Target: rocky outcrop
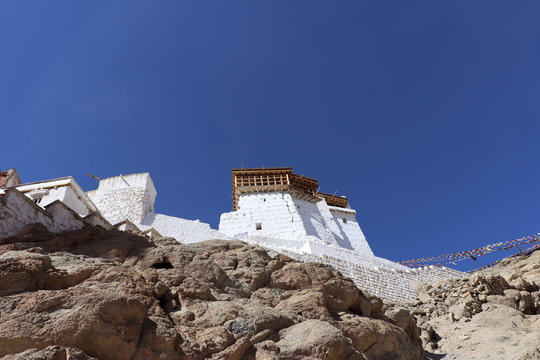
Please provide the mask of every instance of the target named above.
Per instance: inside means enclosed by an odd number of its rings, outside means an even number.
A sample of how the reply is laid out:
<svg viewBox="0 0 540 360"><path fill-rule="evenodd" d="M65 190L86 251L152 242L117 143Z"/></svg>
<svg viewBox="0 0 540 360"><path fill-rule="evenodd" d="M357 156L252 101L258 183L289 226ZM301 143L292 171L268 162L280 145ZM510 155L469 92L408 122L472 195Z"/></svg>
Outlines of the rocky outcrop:
<svg viewBox="0 0 540 360"><path fill-rule="evenodd" d="M421 359L420 332L407 308L383 306L381 300L357 289L354 283L329 266L320 264L296 262L285 256L238 241L211 241L186 245L167 239L152 240L134 234L94 227L52 235L43 227L36 226L28 229L11 238L2 240L0 247L0 359L7 359L204 359L300 359L305 357L320 359Z"/></svg>
<svg viewBox="0 0 540 360"><path fill-rule="evenodd" d="M415 316L421 332L421 338L424 348L432 353L449 354L466 359L540 359L540 263L540 251L536 251L529 256L507 258L495 267L473 274L470 278L446 280L433 285L421 285L417 287L418 298L409 304L409 309Z"/></svg>

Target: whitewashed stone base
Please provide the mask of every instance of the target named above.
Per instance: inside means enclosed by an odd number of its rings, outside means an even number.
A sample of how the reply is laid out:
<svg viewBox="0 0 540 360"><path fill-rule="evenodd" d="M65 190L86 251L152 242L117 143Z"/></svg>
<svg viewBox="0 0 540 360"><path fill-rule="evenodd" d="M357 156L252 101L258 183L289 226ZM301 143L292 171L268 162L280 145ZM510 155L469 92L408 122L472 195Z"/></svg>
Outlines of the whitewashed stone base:
<svg viewBox="0 0 540 360"><path fill-rule="evenodd" d="M238 239L282 253L296 260L323 263L332 266L354 281L359 288L364 290L383 299L398 302L415 298L414 283L418 282L433 283L445 279L466 277L467 274L445 267L428 267L420 269L412 269L386 259L374 256L366 256L361 253L336 246L329 246L313 239L306 239L302 245L296 240L281 239L269 237L241 235Z"/></svg>
<svg viewBox="0 0 540 360"><path fill-rule="evenodd" d="M287 239L297 239L301 242L307 238L316 238L320 242L329 245L333 245L360 252L368 256L374 256L356 219L356 211L350 208L341 208L328 206L325 200L321 198L317 203L313 203L299 199L287 192L268 192L264 193L240 194L237 211L222 214L220 220L219 231L229 236L238 236L239 234Z"/></svg>

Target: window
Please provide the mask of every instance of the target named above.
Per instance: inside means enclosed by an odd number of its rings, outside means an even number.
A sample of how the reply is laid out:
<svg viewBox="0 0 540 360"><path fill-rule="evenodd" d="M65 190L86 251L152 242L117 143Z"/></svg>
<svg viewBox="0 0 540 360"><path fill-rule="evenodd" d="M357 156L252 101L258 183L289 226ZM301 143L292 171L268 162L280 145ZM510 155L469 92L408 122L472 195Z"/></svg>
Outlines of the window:
<svg viewBox="0 0 540 360"><path fill-rule="evenodd" d="M343 223L347 223L347 219L346 218L342 218Z"/></svg>
<svg viewBox="0 0 540 360"><path fill-rule="evenodd" d="M261 230L262 228L262 223L256 223L256 230Z"/></svg>

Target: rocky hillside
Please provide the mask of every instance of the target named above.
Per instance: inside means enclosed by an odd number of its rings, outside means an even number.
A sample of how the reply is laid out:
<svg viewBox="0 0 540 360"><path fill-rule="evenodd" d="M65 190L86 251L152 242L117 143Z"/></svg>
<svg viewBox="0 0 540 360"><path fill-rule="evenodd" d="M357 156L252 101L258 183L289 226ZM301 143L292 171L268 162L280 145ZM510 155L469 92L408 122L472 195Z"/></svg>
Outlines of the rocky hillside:
<svg viewBox="0 0 540 360"><path fill-rule="evenodd" d="M56 360L113 359L302 359L421 359L420 332L409 312L404 307L383 305L380 300L357 289L353 282L328 266L294 261L282 255L238 241L211 241L184 246L166 238L156 241L124 232L104 230L98 227L57 234L48 233L43 227L31 226L17 237L0 240L0 359L52 359ZM438 301L426 299L424 316L435 313L427 307L439 308ZM533 311L530 304L511 309L522 315L521 307ZM514 296L526 298L519 292ZM501 299L508 297L497 292Z"/></svg>
<svg viewBox="0 0 540 360"><path fill-rule="evenodd" d="M425 349L429 351L432 359L490 359L511 360L540 359L540 249L529 256L507 258L493 268L476 273L467 279L456 279L443 281L432 286L423 285L418 288L418 299L410 303L409 309L415 316L421 332L421 339Z"/></svg>

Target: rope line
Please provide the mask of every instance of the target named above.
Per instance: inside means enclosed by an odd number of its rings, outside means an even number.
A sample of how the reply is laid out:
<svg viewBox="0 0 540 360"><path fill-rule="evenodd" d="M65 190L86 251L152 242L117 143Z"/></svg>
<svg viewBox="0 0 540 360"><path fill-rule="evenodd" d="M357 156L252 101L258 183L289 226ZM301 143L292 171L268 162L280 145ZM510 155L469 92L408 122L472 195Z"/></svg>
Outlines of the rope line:
<svg viewBox="0 0 540 360"><path fill-rule="evenodd" d="M521 253L531 252L540 247L540 245L534 244L540 242L540 233L504 242L500 242L484 246L480 248L453 253L430 257L409 260L398 262L403 265L410 267L421 267L429 264L437 266L443 266L450 263L454 264L458 261L460 261L471 258L475 261L478 256L482 256L489 253L501 250L507 250L514 247L517 247ZM520 245L530 245L530 247L523 251L521 250ZM487 268L494 265L499 262L493 263L479 269Z"/></svg>
<svg viewBox="0 0 540 360"><path fill-rule="evenodd" d="M539 249L540 249L540 244L537 244L523 251L523 253L511 255L510 258L522 255L526 256ZM472 273L486 269L496 265L505 259L501 259L494 262L481 267L473 270L468 271L468 273Z"/></svg>

